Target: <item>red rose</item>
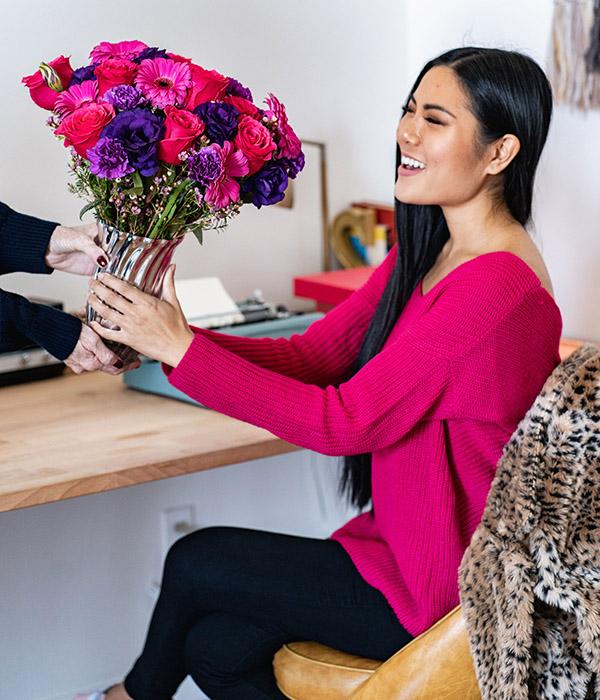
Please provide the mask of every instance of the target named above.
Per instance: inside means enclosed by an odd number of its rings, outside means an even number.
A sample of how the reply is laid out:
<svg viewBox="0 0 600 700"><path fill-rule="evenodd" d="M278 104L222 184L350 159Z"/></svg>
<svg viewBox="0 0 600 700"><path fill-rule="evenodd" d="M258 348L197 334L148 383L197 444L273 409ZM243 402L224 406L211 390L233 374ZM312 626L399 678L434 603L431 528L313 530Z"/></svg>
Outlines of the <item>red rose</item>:
<svg viewBox="0 0 600 700"><path fill-rule="evenodd" d="M31 97L35 104L46 110L52 110L60 93L50 88L46 83L39 70L32 75L23 77L22 81L29 89ZM67 88L73 74L73 70L70 64L69 58L61 55L48 64L57 74L62 84L63 91Z"/></svg>
<svg viewBox="0 0 600 700"><path fill-rule="evenodd" d="M238 132L235 138L235 146L245 154L248 159L250 168L249 173L251 175L257 172L263 165L267 161L271 159L273 153L276 149L276 145L268 129L262 124L249 116L243 116L238 123Z"/></svg>
<svg viewBox="0 0 600 700"><path fill-rule="evenodd" d="M242 97L230 95L223 98L223 101L234 106L242 115L248 115L257 118L259 113L259 109L254 103Z"/></svg>
<svg viewBox="0 0 600 700"><path fill-rule="evenodd" d="M130 60L115 57L109 58L100 63L94 70L99 86L99 95L102 96L106 91L115 86L124 84L129 85L133 84L138 65Z"/></svg>
<svg viewBox="0 0 600 700"><path fill-rule="evenodd" d="M89 103L76 110L64 119L54 133L65 137L65 146L73 146L78 154L83 157L87 158L87 150L95 145L103 128L111 121L115 114L113 106L107 103Z"/></svg>
<svg viewBox="0 0 600 700"><path fill-rule="evenodd" d="M176 54L169 52L167 52L167 56L172 60L176 62L184 62L190 64L192 61L192 59Z"/></svg>
<svg viewBox="0 0 600 700"><path fill-rule="evenodd" d="M186 110L169 105L165 107L166 120L165 121L165 132L164 137L158 144L158 155L159 159L167 163L175 165L179 163L178 155L192 144L196 138L204 132L205 124L198 116Z"/></svg>
<svg viewBox="0 0 600 700"><path fill-rule="evenodd" d="M214 100L220 100L223 96L229 81L228 78L213 70L209 71L197 65L190 63L192 86L189 88L187 101L185 107L191 111L200 104Z"/></svg>

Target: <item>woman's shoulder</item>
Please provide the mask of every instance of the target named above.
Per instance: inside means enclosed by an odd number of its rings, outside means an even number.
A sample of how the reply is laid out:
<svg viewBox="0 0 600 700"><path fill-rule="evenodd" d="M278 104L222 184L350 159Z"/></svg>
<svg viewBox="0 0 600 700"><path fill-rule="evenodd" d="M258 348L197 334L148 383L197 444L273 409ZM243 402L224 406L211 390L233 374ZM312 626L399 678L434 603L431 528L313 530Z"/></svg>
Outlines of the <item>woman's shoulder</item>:
<svg viewBox="0 0 600 700"><path fill-rule="evenodd" d="M562 324L561 313L552 295L538 275L540 268L534 269L530 262L513 250L504 249L485 252L464 261L450 272L423 296L425 315L438 319L440 323L447 325L452 322L463 329L478 330L473 334L484 333L500 323L508 324L513 316L526 316L532 325L547 324L549 320Z"/></svg>
<svg viewBox="0 0 600 700"><path fill-rule="evenodd" d="M449 274L446 281L469 286L481 293L495 295L500 293L500 297L509 303L513 300L517 300L528 292L540 289L554 302L554 294L551 280L543 260L540 255L519 249L501 249L482 253L476 256L471 257L455 268L453 278Z"/></svg>

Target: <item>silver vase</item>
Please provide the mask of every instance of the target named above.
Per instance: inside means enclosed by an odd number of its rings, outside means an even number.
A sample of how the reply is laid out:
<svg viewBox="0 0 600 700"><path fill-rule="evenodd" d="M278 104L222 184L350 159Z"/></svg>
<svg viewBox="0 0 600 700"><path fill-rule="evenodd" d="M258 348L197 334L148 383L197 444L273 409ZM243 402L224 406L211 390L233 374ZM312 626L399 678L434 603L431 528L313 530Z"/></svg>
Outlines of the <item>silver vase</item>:
<svg viewBox="0 0 600 700"><path fill-rule="evenodd" d="M124 280L143 291L156 296L160 295L163 279L176 247L184 240L182 236L172 239L154 239L123 232L103 222L99 222L100 234L99 245L105 252L108 263L104 268L98 266L93 276L96 280L99 273L105 272ZM123 344L111 341L103 341L127 366L137 357L136 351ZM96 321L107 327L111 325L87 303L86 311L87 322Z"/></svg>

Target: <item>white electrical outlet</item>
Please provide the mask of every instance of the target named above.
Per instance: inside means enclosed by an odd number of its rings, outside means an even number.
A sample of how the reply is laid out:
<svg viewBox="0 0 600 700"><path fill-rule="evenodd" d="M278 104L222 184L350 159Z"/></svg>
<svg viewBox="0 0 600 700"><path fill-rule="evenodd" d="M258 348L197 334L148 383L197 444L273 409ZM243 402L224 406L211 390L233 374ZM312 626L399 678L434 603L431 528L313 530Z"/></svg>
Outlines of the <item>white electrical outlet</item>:
<svg viewBox="0 0 600 700"><path fill-rule="evenodd" d="M163 553L165 555L174 542L180 538L196 529L195 510L194 506L189 505L164 509L161 514Z"/></svg>

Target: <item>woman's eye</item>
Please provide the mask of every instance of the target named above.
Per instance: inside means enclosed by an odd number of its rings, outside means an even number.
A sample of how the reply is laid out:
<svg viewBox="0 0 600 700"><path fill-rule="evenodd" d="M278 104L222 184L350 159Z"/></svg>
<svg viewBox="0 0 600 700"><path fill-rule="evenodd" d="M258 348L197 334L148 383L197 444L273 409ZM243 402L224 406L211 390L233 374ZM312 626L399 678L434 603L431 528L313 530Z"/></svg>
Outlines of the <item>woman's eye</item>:
<svg viewBox="0 0 600 700"><path fill-rule="evenodd" d="M438 125L440 125L443 123L432 117L427 117L424 119L430 123Z"/></svg>

